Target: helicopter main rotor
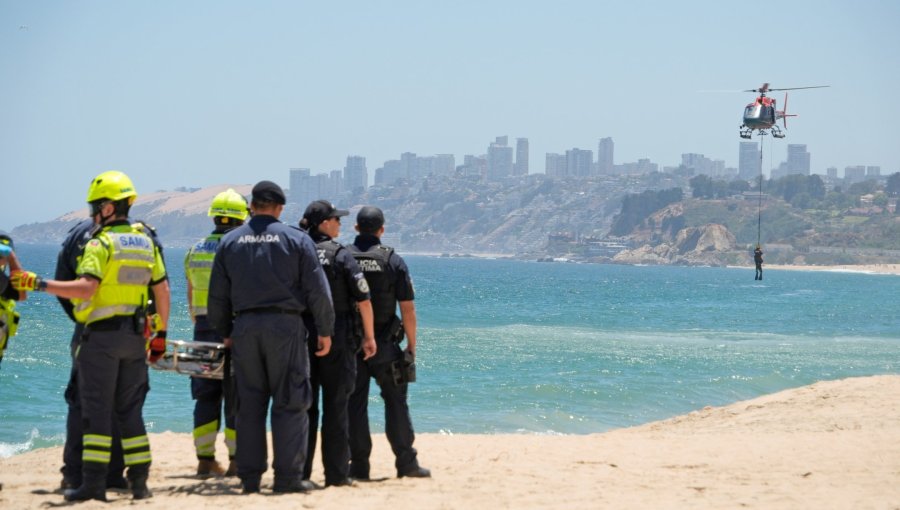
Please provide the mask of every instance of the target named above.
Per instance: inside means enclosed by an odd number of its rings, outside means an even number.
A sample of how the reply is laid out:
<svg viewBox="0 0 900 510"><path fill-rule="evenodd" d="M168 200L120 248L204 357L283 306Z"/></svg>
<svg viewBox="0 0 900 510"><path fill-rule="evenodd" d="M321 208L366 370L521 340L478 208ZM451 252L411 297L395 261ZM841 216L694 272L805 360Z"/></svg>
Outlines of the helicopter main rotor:
<svg viewBox="0 0 900 510"><path fill-rule="evenodd" d="M825 88L830 86L809 86L803 87L781 88L769 88L769 83L764 83L762 86L756 89L750 89L742 91L744 92L750 92L759 93L764 95L768 92L779 91L798 90L802 89Z"/></svg>

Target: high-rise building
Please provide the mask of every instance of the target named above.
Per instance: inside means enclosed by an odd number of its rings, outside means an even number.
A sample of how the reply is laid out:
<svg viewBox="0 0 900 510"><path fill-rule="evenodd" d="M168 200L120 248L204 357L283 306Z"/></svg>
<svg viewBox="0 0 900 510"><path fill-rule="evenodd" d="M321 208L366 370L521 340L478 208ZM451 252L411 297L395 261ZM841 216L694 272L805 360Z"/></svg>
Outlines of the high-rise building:
<svg viewBox="0 0 900 510"><path fill-rule="evenodd" d="M834 167L828 167L826 170L826 174L829 179L837 179L838 168Z"/></svg>
<svg viewBox="0 0 900 510"><path fill-rule="evenodd" d="M513 148L507 145L508 136L497 136L495 142L491 143L488 149L487 156L487 180L500 180L513 175Z"/></svg>
<svg viewBox="0 0 900 510"><path fill-rule="evenodd" d="M548 177L561 178L566 176L566 156L561 154L551 153L546 153L545 166L545 173Z"/></svg>
<svg viewBox="0 0 900 510"><path fill-rule="evenodd" d="M614 171L614 143L611 137L599 139L598 148L597 169L599 174L604 175L611 175Z"/></svg>
<svg viewBox="0 0 900 510"><path fill-rule="evenodd" d="M476 177L480 179L485 179L487 174L487 157L484 155L480 156L468 155L464 155L464 163L458 169L459 176L468 177Z"/></svg>
<svg viewBox="0 0 900 510"><path fill-rule="evenodd" d="M866 179L878 179L881 175L880 166L866 166Z"/></svg>
<svg viewBox="0 0 900 510"><path fill-rule="evenodd" d="M702 174L711 177L720 177L724 175L724 160L711 160L702 154L690 153L682 154L682 166L693 169L694 175L698 175Z"/></svg>
<svg viewBox="0 0 900 510"><path fill-rule="evenodd" d="M592 175L593 152L589 150L583 150L574 148L566 151L566 174L570 177L588 177Z"/></svg>
<svg viewBox="0 0 900 510"><path fill-rule="evenodd" d="M810 153L807 152L806 144L788 144L787 149L787 159L786 164L787 175L792 175L799 174L808 176L810 173Z"/></svg>
<svg viewBox="0 0 900 510"><path fill-rule="evenodd" d="M761 167L760 151L757 142L740 142L738 170L738 178L749 181L756 179L760 175Z"/></svg>
<svg viewBox="0 0 900 510"><path fill-rule="evenodd" d="M368 176L365 157L359 156L348 156L343 176L344 186L347 191L355 192L360 190L365 190L368 186Z"/></svg>
<svg viewBox="0 0 900 510"><path fill-rule="evenodd" d="M844 180L847 185L865 181L866 179L866 167L862 165L855 166L849 166L845 167L844 174Z"/></svg>
<svg viewBox="0 0 900 510"><path fill-rule="evenodd" d="M517 138L516 151L516 158L514 168L514 175L521 176L527 175L529 172L529 142L527 138Z"/></svg>
<svg viewBox="0 0 900 510"><path fill-rule="evenodd" d="M302 195L309 185L310 169L306 168L291 168L289 171L289 200L292 202L304 205L309 202L302 202L306 195Z"/></svg>
<svg viewBox="0 0 900 510"><path fill-rule="evenodd" d="M289 170L289 196L290 202L299 204L302 208L314 200L322 199L333 200L340 192L340 182L334 179L334 171L330 176L327 174L321 174L311 175L309 169L305 168L293 168Z"/></svg>

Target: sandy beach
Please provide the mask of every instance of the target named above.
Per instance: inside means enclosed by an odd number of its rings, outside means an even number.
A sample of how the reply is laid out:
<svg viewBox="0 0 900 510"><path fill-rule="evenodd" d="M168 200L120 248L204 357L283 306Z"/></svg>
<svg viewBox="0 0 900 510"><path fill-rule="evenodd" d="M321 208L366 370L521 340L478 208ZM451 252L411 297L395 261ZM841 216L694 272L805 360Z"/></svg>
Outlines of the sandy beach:
<svg viewBox="0 0 900 510"><path fill-rule="evenodd" d="M770 270L816 271L850 272L857 273L882 274L900 275L900 264L873 264L851 265L830 265L826 266L814 265L786 265L764 264L763 268L764 272ZM753 266L740 266L753 272Z"/></svg>
<svg viewBox="0 0 900 510"><path fill-rule="evenodd" d="M133 503L127 492L108 491L109 503L91 502L79 504L80 509L136 506L142 508L220 509L244 507L342 509L350 508L433 509L533 508L550 509L593 508L668 509L672 508L847 509L900 509L900 374L822 382L718 408L707 408L664 421L592 435L457 435L419 434L416 444L422 464L432 469L433 479L394 479L393 458L383 436L376 437L371 472L376 481L294 495L271 494L271 471L263 478L263 493L243 497L236 478L197 479L189 434L164 433L151 435L154 462L150 482L154 498ZM0 507L13 509L60 506L66 504L58 492L61 447L34 451L0 460ZM318 463L312 480L323 482Z"/></svg>

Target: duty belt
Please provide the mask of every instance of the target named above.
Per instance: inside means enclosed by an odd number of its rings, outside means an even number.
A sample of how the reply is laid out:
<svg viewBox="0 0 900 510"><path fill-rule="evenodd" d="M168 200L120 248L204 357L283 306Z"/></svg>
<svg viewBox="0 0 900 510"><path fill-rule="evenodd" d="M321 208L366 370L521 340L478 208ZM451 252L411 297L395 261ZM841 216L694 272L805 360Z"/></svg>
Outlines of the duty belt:
<svg viewBox="0 0 900 510"><path fill-rule="evenodd" d="M91 330L98 331L114 331L126 328L126 326L132 328L134 327L134 316L132 315L122 316L121 315L96 321L89 324L86 327Z"/></svg>

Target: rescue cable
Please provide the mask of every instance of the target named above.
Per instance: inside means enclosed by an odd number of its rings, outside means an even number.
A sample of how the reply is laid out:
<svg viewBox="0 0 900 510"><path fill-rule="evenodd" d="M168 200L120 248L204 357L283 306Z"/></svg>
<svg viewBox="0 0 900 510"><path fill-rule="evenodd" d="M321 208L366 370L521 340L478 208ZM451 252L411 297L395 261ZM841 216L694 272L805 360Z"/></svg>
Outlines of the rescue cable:
<svg viewBox="0 0 900 510"><path fill-rule="evenodd" d="M758 202L758 230L757 247L761 247L761 210L762 194L763 172L763 145L764 137L767 133L761 130L759 133L760 137L760 159L759 168L760 172L759 177Z"/></svg>

